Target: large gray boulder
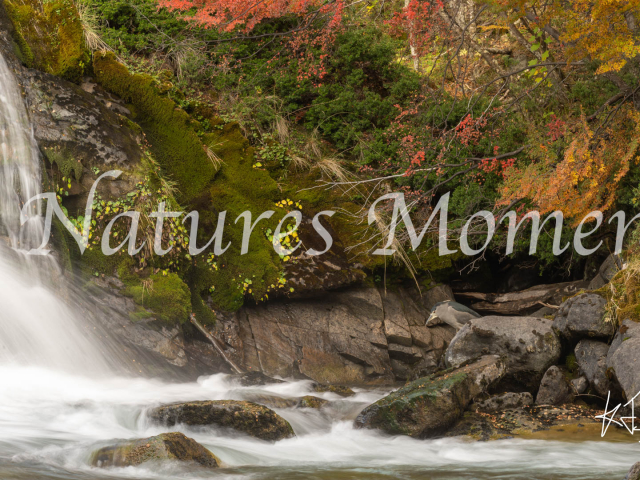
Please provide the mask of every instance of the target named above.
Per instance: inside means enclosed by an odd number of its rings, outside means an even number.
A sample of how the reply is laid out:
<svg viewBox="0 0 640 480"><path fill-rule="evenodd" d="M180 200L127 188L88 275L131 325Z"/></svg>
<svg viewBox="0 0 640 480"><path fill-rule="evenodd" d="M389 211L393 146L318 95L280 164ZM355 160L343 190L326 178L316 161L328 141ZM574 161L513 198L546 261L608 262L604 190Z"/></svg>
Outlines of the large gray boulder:
<svg viewBox="0 0 640 480"><path fill-rule="evenodd" d="M541 382L536 398L536 405L559 405L572 403L575 397L573 389L570 383L560 368L556 366L551 366L545 374Z"/></svg>
<svg viewBox="0 0 640 480"><path fill-rule="evenodd" d="M634 322L630 320L625 320L616 335L609 349L606 360L607 368L611 371L621 388L627 400L630 400L640 392L640 348L640 324Z"/></svg>
<svg viewBox="0 0 640 480"><path fill-rule="evenodd" d="M355 421L356 428L375 428L390 434L401 434L421 438L435 437L444 434L463 414L466 408L473 399L503 377L505 370L505 361L496 355L484 356L474 363L461 368L443 372L416 380L367 407L360 414Z"/></svg>
<svg viewBox="0 0 640 480"><path fill-rule="evenodd" d="M609 347L606 343L593 340L583 339L577 345L575 351L576 360L580 369L587 379L595 392L602 397L606 397L610 389L610 383L606 374L607 366L606 360Z"/></svg>
<svg viewBox="0 0 640 480"><path fill-rule="evenodd" d="M544 319L531 317L506 317L490 316L472 320L463 327L452 340L445 354L446 365L450 367L458 367L482 355L504 355L507 360L507 370L505 379L530 388L535 389L548 368L559 360L561 353L561 342L552 329L552 321Z"/></svg>
<svg viewBox="0 0 640 480"><path fill-rule="evenodd" d="M612 322L605 322L605 312L606 300L600 295L590 293L586 293L567 299L560 307L554 319L553 328L557 331L559 335L571 342L576 342L583 338L598 338L607 339L614 335L614 328Z"/></svg>

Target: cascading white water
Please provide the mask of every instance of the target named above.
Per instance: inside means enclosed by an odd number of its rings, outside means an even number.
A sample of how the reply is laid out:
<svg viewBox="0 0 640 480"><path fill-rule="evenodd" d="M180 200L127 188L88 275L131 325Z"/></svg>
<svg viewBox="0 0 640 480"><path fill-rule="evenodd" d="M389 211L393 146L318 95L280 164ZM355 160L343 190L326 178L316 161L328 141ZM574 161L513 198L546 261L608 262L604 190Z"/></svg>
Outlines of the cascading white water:
<svg viewBox="0 0 640 480"><path fill-rule="evenodd" d="M107 372L107 363L94 342L85 330L90 327L70 308L63 303L46 285L60 274L55 261L52 257L32 257L26 253L41 244L43 231L43 220L37 203L33 204L24 222L20 220L24 203L41 191L40 157L19 87L12 72L0 54L0 234L4 233L7 245L0 246L0 364L11 362L26 365L45 365L69 371Z"/></svg>
<svg viewBox="0 0 640 480"><path fill-rule="evenodd" d="M298 437L273 444L212 429L172 428L198 440L228 465L219 475L226 478L351 479L425 478L442 480L481 479L544 479L603 480L622 476L636 459L636 443L589 442L575 443L555 441L525 440L473 443L457 439L421 441L405 437L386 437L374 431L353 429L352 421L357 412L385 392L364 392L345 400L332 393L317 394L311 390L309 381L282 383L256 388L240 386L226 375L213 375L188 384L172 384L150 379L118 377L110 367L118 353L92 334L99 325L91 324L79 310L69 306L47 287L47 279L58 274L55 261L27 256L25 252L41 243L42 220L36 208L30 214L25 226L20 227L20 209L25 201L40 192L40 160L18 85L4 60L0 55L0 235L8 239L8 246L0 246L0 480L88 480L121 478L142 479L211 478L212 472L187 465L152 464L108 471L90 468L88 460L92 451L120 439L149 437L165 430L144 420L146 407L167 402L212 399L251 399L263 394L297 397L313 393L333 402L323 410L285 408L277 411L291 423ZM598 440L597 431L588 440Z"/></svg>

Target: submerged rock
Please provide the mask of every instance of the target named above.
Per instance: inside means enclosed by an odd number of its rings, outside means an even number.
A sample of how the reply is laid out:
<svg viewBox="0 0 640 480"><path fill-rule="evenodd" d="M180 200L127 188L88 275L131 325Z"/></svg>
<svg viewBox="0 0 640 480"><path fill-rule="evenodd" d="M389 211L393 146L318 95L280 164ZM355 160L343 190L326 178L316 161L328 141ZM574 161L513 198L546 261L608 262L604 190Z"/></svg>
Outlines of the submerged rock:
<svg viewBox="0 0 640 480"><path fill-rule="evenodd" d="M171 433L165 433L152 437L142 439L130 440L102 448L93 453L90 464L95 467L122 467L137 466L148 461L173 461L194 462L202 466L212 468L218 467L222 464L219 459L208 450L194 440L180 433L175 432Z"/></svg>
<svg viewBox="0 0 640 480"><path fill-rule="evenodd" d="M419 379L392 393L364 409L355 421L356 428L377 428L391 434L402 434L422 438L426 438L441 435L462 416L467 405L477 396L502 377L505 372L505 362L497 356L486 356L468 366Z"/></svg>
<svg viewBox="0 0 640 480"><path fill-rule="evenodd" d="M278 384L285 383L285 381L273 378L268 376L261 372L257 371L251 371L238 376L237 378L239 382L242 386L261 386L271 384Z"/></svg>
<svg viewBox="0 0 640 480"><path fill-rule="evenodd" d="M559 334L559 335L572 342L576 342L583 338L601 338L606 339L614 335L614 330L613 323L604 321L606 300L602 296L595 294L585 294L587 293L570 298L561 305L554 319L553 327Z"/></svg>
<svg viewBox="0 0 640 480"><path fill-rule="evenodd" d="M552 324L550 320L532 317L504 317L491 316L470 320L453 339L445 354L445 361L448 367L458 367L482 355L504 355L507 359L507 372L505 380L533 389L537 387L543 375L549 367L559 360L561 353L561 345L559 339L552 329Z"/></svg>
<svg viewBox="0 0 640 480"><path fill-rule="evenodd" d="M536 404L541 405L559 405L573 402L574 398L574 391L571 385L560 368L556 366L552 366L547 371L542 379L538 393L536 397Z"/></svg>
<svg viewBox="0 0 640 480"><path fill-rule="evenodd" d="M333 385L315 384L311 385L314 392L322 393L329 392L337 394L343 397L347 397L355 395L355 392L350 388L345 386Z"/></svg>
<svg viewBox="0 0 640 480"><path fill-rule="evenodd" d="M318 397L312 396L304 396L298 401L300 402L296 405L300 408L308 408L319 409L323 407L329 403L328 401Z"/></svg>
<svg viewBox="0 0 640 480"><path fill-rule="evenodd" d="M177 424L185 424L191 426L201 426L212 425L233 429L263 440L275 441L295 436L293 430L289 423L269 408L255 403L244 401L220 400L218 401L196 401L160 406L149 411L147 415L154 422L169 426Z"/></svg>
<svg viewBox="0 0 640 480"><path fill-rule="evenodd" d="M473 402L473 411L480 412L489 413L511 408L517 408L533 405L533 396L528 392L522 392L518 393L512 392L508 392L503 394L495 395L485 400Z"/></svg>

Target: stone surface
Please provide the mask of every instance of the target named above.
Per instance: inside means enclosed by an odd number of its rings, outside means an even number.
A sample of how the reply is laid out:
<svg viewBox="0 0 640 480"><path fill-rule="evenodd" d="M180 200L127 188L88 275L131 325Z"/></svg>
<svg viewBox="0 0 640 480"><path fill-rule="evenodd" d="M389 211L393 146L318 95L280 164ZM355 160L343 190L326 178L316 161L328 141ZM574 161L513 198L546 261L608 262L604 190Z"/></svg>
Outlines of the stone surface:
<svg viewBox="0 0 640 480"><path fill-rule="evenodd" d="M640 462L636 462L631 468L627 475L626 475L624 480L640 480Z"/></svg>
<svg viewBox="0 0 640 480"><path fill-rule="evenodd" d="M215 468L221 465L220 460L208 450L194 440L180 433L165 433L152 437L141 439L124 441L115 445L105 447L93 453L91 459L91 465L95 467L130 467L137 466L149 461L173 461L194 462L204 467Z"/></svg>
<svg viewBox="0 0 640 480"><path fill-rule="evenodd" d="M237 339L227 338L226 343L236 345L237 355L232 358L248 370L262 372L268 376L308 378L323 384L391 384L400 379L412 378L434 372L441 363L442 356L454 332L447 326L426 329L425 322L429 313L422 304L418 293L410 288L400 287L393 291L386 291L373 288L356 288L328 293L321 297L290 300L242 308L235 316Z"/></svg>
<svg viewBox="0 0 640 480"><path fill-rule="evenodd" d="M458 292L457 296L462 300L466 301L472 309L487 315L528 315L537 311L542 307L548 305L559 306L564 298L576 294L579 290L587 287L589 282L580 281L536 286L522 291L501 294L472 292Z"/></svg>
<svg viewBox="0 0 640 480"><path fill-rule="evenodd" d="M522 392L518 393L512 392L508 392L503 394L495 395L485 400L477 401L473 403L471 410L478 412L489 413L503 410L511 408L517 408L533 405L533 396L528 392Z"/></svg>
<svg viewBox="0 0 640 480"><path fill-rule="evenodd" d="M607 368L610 370L620 386L627 400L630 400L640 392L640 348L640 324L634 322L630 320L625 320L616 334L607 354Z"/></svg>
<svg viewBox="0 0 640 480"><path fill-rule="evenodd" d="M299 399L297 406L300 408L308 408L319 409L330 403L326 400L318 397L308 395L303 397Z"/></svg>
<svg viewBox="0 0 640 480"><path fill-rule="evenodd" d="M312 386L313 391L320 393L329 392L334 393L343 397L349 397L355 395L355 392L350 388L345 386L333 385L324 385L315 383Z"/></svg>
<svg viewBox="0 0 640 480"><path fill-rule="evenodd" d="M571 384L575 394L579 395L585 393L589 387L589 383L586 377L582 376L579 377L571 380Z"/></svg>
<svg viewBox="0 0 640 480"><path fill-rule="evenodd" d="M157 407L147 412L148 418L157 423L171 427L176 424L185 424L191 426L215 426L233 429L263 440L275 441L295 436L289 423L267 407L246 401L218 400L220 401L200 401L179 403Z"/></svg>
<svg viewBox="0 0 640 480"><path fill-rule="evenodd" d="M594 418L603 412L582 406L569 404L560 406L538 405L516 408L509 408L491 413L467 411L461 419L446 433L447 437L467 436L475 440L485 441L522 436L530 437L532 433L557 429L560 433L560 438L566 440L567 436L566 431L571 429L577 433L578 439L582 440L584 436L579 433L587 426L591 426L593 436L599 435L600 422Z"/></svg>
<svg viewBox="0 0 640 480"><path fill-rule="evenodd" d="M390 434L402 434L420 438L434 437L442 434L462 416L467 405L477 396L501 378L505 372L505 362L496 356L485 356L474 363L464 367L447 371L414 381L367 407L360 414L355 421L356 428L376 428Z"/></svg>
<svg viewBox="0 0 640 480"><path fill-rule="evenodd" d="M421 299L423 305L427 312L430 312L436 304L444 301L451 300L455 300L453 292L450 286L446 285L438 285L424 292Z"/></svg>
<svg viewBox="0 0 640 480"><path fill-rule="evenodd" d="M604 321L606 300L601 295L584 293L570 298L561 305L554 319L553 328L564 338L572 342L576 342L583 338L601 338L606 339L614 335L614 328L612 323Z"/></svg>
<svg viewBox="0 0 640 480"><path fill-rule="evenodd" d="M561 352L560 340L551 328L552 321L531 317L504 317L490 316L472 320L459 331L453 339L445 354L446 366L457 367L482 355L504 355L507 360L507 373L505 380L534 389L538 386L541 378L548 368L559 360Z"/></svg>
<svg viewBox="0 0 640 480"><path fill-rule="evenodd" d="M576 360L581 371L584 375L595 392L599 395L606 398L607 394L610 389L610 383L606 374L607 366L606 362L609 346L605 343L593 340L585 339L579 342L575 349L575 354Z"/></svg>
<svg viewBox="0 0 640 480"><path fill-rule="evenodd" d="M551 366L546 372L541 382L536 398L536 405L559 405L573 402L574 398L574 393L571 385L560 368L556 366Z"/></svg>
<svg viewBox="0 0 640 480"><path fill-rule="evenodd" d="M614 277L616 273L622 269L623 265L622 258L618 255L610 254L600 267L598 273L590 282L588 288L590 290L595 290L599 289L609 282Z"/></svg>

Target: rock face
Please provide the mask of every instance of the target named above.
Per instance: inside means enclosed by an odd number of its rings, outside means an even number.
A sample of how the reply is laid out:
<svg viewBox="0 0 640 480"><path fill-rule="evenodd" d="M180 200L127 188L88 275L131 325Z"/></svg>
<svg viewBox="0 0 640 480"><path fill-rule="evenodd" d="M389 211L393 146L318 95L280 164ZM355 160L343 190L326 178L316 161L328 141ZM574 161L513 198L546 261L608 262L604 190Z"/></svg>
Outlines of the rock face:
<svg viewBox="0 0 640 480"><path fill-rule="evenodd" d="M533 404L533 398L530 392L525 392L517 393L513 392L509 392L502 394L493 396L485 400L473 402L473 411L484 413L489 413L514 408L529 406Z"/></svg>
<svg viewBox="0 0 640 480"><path fill-rule="evenodd" d="M264 440L275 441L295 436L293 430L288 422L268 408L251 402L241 401L223 400L219 401L203 401L180 403L162 406L150 410L147 415L153 421L160 424L170 426L177 424L185 424L191 426L200 426L213 425L226 428L230 428Z"/></svg>
<svg viewBox="0 0 640 480"><path fill-rule="evenodd" d="M194 462L204 467L215 468L221 465L220 460L208 450L194 440L182 434L183 433L165 433L149 438L128 441L111 446L105 447L92 454L91 463L93 467L124 467L137 466L148 461L177 461Z"/></svg>
<svg viewBox="0 0 640 480"><path fill-rule="evenodd" d="M537 388L541 378L548 368L559 360L561 353L560 340L551 328L552 322L545 319L530 317L503 317L491 316L472 320L456 334L445 354L445 363L451 367L457 367L482 355L504 355L507 361L507 373L504 380L533 389Z"/></svg>
<svg viewBox="0 0 640 480"><path fill-rule="evenodd" d="M559 405L573 402L574 398L574 393L571 385L560 368L556 366L552 366L546 372L541 382L536 398L536 405Z"/></svg>
<svg viewBox="0 0 640 480"><path fill-rule="evenodd" d="M386 293L374 288L355 288L345 291L327 293L321 298L300 299L243 308L237 315L240 351L237 361L252 371L260 371L269 376L309 378L324 384L391 384L398 378L404 379L434 372L453 333L449 327L438 327L428 330L424 325L429 313L423 306L419 296L405 289Z"/></svg>
<svg viewBox="0 0 640 480"><path fill-rule="evenodd" d="M376 428L390 434L402 434L422 438L434 437L442 434L462 416L467 405L477 396L502 377L505 372L505 362L496 356L484 356L476 362L467 366L416 380L364 409L355 421L356 428Z"/></svg>
<svg viewBox="0 0 640 480"><path fill-rule="evenodd" d="M579 367L591 386L597 394L605 398L610 389L610 383L606 374L607 366L606 360L609 346L602 342L586 339L580 341L577 345L575 351L575 356Z"/></svg>
<svg viewBox="0 0 640 480"><path fill-rule="evenodd" d="M621 387L627 400L630 400L640 392L640 370L638 367L640 360L640 324L634 322L630 320L625 320L616 335L609 349L606 360L608 369L610 369Z"/></svg>
<svg viewBox="0 0 640 480"><path fill-rule="evenodd" d="M576 342L583 338L601 338L606 339L611 337L614 333L613 324L604 320L606 300L598 294L580 294L565 301L560 307L554 319L553 328L564 338L571 342Z"/></svg>

